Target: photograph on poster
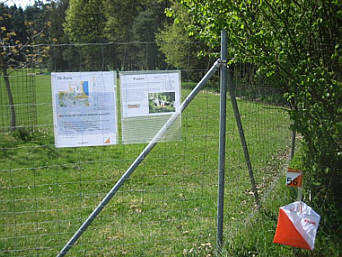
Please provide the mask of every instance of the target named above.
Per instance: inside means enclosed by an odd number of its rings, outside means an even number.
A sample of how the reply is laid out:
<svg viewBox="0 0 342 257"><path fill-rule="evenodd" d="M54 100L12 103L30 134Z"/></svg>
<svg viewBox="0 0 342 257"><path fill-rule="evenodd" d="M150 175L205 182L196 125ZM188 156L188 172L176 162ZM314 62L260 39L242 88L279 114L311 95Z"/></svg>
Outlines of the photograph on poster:
<svg viewBox="0 0 342 257"><path fill-rule="evenodd" d="M150 93L148 94L149 106L149 113L165 113L174 112L176 111L175 102L175 92L163 92L159 93Z"/></svg>

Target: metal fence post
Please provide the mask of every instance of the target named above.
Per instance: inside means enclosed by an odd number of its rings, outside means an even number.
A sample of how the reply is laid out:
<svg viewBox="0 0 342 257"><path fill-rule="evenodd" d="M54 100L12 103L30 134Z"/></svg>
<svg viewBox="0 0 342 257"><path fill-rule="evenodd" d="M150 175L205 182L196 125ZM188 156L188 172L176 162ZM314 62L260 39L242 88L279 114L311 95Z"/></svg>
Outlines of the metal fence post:
<svg viewBox="0 0 342 257"><path fill-rule="evenodd" d="M220 114L219 147L219 156L218 179L218 198L217 221L217 250L219 257L222 253L223 235L223 224L224 190L225 161L225 151L226 129L226 105L227 83L227 35L226 31L222 30L221 33L221 56L220 79Z"/></svg>
<svg viewBox="0 0 342 257"><path fill-rule="evenodd" d="M216 72L220 64L219 60L217 60L210 69L196 86L190 93L182 103L179 111L174 113L157 133L154 137L135 160L127 170L112 188L98 205L88 217L80 227L69 240L58 254L57 257L61 257L65 256L70 249L76 242L79 238L102 210L106 206L116 193L119 189L130 176L158 143L161 138L168 130L174 122L186 108L191 102L199 92L200 90L205 84Z"/></svg>
<svg viewBox="0 0 342 257"><path fill-rule="evenodd" d="M291 151L290 156L291 160L293 159L295 152L296 135L296 131L293 127L292 132L291 147Z"/></svg>

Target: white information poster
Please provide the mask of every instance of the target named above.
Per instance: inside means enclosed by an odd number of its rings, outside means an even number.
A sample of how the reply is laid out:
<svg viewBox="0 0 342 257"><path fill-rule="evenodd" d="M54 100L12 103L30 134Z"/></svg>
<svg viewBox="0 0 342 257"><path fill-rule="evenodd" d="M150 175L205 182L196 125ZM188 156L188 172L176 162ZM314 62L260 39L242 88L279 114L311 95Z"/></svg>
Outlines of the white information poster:
<svg viewBox="0 0 342 257"><path fill-rule="evenodd" d="M88 146L109 145L117 143L117 129L116 106L115 83L115 72L111 71L105 72L61 72L51 73L52 96L54 125L55 143L55 147L69 147Z"/></svg>
<svg viewBox="0 0 342 257"><path fill-rule="evenodd" d="M180 104L180 71L174 71L172 72L150 73L136 73L130 72L124 73L120 73L122 106L122 112L123 118L132 117L169 114L178 111Z"/></svg>
<svg viewBox="0 0 342 257"><path fill-rule="evenodd" d="M121 109L122 141L124 144L139 143L146 143L150 141L174 112L178 112L180 107L180 71L133 71L131 72L120 72L121 104ZM179 117L168 133L163 139L163 141L179 140L180 136L181 118Z"/></svg>

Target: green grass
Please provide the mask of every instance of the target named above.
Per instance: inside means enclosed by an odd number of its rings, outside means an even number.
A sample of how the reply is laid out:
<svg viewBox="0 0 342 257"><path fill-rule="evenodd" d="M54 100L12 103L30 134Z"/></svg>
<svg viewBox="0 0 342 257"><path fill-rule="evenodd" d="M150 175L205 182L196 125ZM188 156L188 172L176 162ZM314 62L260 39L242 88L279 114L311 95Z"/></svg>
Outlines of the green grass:
<svg viewBox="0 0 342 257"><path fill-rule="evenodd" d="M9 80L14 106L15 104L16 116L16 126L20 127L24 126L27 127L36 118L36 115L34 103L35 90L34 85L34 76L27 75L28 71L23 69L19 71L9 70ZM8 91L6 90L5 81L2 75L0 78L0 131L6 131L10 125L10 119L11 115L10 110L8 107L9 102Z"/></svg>
<svg viewBox="0 0 342 257"><path fill-rule="evenodd" d="M276 229L279 207L284 206L297 200L297 188L290 188L285 186L285 173L287 169L286 165L280 175L280 179L273 182L272 190L269 195L264 201L262 205L262 209L249 218L233 225L238 228L233 235L230 235L233 240L227 240L225 246L224 256L284 256L307 257L337 257L341 256L342 249L338 235L333 230L329 234L323 233L319 226L316 237L314 250L310 251L272 243L274 234ZM289 164L290 167L303 170L303 153L302 145L297 140L296 154ZM303 202L309 201L306 197L310 194L307 192L304 196ZM321 215L321 222L326 218ZM306 178L304 173L304 184Z"/></svg>
<svg viewBox="0 0 342 257"><path fill-rule="evenodd" d="M215 93L203 91L182 115L182 140L178 141L158 144L126 183L70 251L70 256L211 256L215 254L217 189L219 96ZM1 135L0 144L0 256L54 256L64 245L138 155L145 145L141 144L98 147L54 148L50 82L49 76L37 76L38 131L34 132L29 140L24 141L9 135ZM263 195L278 175L286 159L290 134L288 130L289 118L283 110L264 104L239 100L239 105L259 193ZM255 204L235 122L231 107L228 102L227 113L227 137L225 203L225 234L226 240L229 231L236 229L252 211ZM232 244L238 246L233 236L226 249L231 249ZM182 99L191 91L182 89ZM269 238L275 231L267 231Z"/></svg>

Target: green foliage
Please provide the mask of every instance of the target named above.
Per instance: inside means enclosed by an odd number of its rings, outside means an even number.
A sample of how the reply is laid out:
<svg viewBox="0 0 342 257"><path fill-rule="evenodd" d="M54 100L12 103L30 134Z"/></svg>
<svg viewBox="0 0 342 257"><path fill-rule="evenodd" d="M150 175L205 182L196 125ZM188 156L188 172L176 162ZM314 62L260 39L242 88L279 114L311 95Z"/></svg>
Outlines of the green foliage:
<svg viewBox="0 0 342 257"><path fill-rule="evenodd" d="M199 41L193 36L189 35L186 31L185 26L189 24L190 20L186 11L177 1L172 1L172 4L170 8L166 9L166 15L173 19L173 23L165 23L164 27L159 32L156 37L158 46L165 56L166 58L166 62L173 67L180 69L186 70L190 72L190 80L199 80L202 74L192 72L195 70L207 68L210 61L210 56L202 54L205 52L209 54L210 50L203 42Z"/></svg>
<svg viewBox="0 0 342 257"><path fill-rule="evenodd" d="M105 9L103 5L103 1L91 0L70 0L68 9L66 13L65 31L73 42L101 42L101 38L103 41L103 31L105 24L105 19L103 11Z"/></svg>
<svg viewBox="0 0 342 257"><path fill-rule="evenodd" d="M17 126L17 115L13 92L10 80L10 73L18 69L35 67L41 64L47 51L46 47L41 47L37 53L36 48L29 47L29 44L41 43L45 36L44 31L46 26L42 26L38 32L30 19L34 18L37 23L40 21L35 12L30 12L33 10L41 10L37 6L23 10L14 6L9 7L3 3L0 3L0 74L3 78L8 100L8 106L10 113L10 118L9 127L11 130L15 130Z"/></svg>
<svg viewBox="0 0 342 257"><path fill-rule="evenodd" d="M38 1L24 10L16 7L8 7L4 4L1 5L2 18L0 22L2 39L1 44L7 45L11 44L12 52L18 52L21 47L25 50L20 64L16 61L15 65L19 66L27 61L41 69L45 68L62 71L89 70L118 69L160 69L166 66L163 55L155 44L155 35L162 26L167 18L164 14L164 9L170 5L167 0L154 1L150 0L128 0L124 1L114 0L89 1L83 0L60 0L46 2ZM69 46L57 47L56 44L85 43L108 43L108 41L115 42L109 47L75 47ZM54 44L41 51L43 47L28 47L23 44ZM11 34L8 38L6 34L15 32L17 35ZM2 11L10 12L8 17ZM127 50L127 42L129 42L129 50ZM99 55L106 61L100 60ZM143 42L143 45L134 41ZM5 21L6 26L2 26Z"/></svg>
<svg viewBox="0 0 342 257"><path fill-rule="evenodd" d="M54 29L54 33L57 37L51 38L57 42L61 42L70 40L71 42L94 43L113 42L111 47L102 48L96 47L82 47L82 49L75 49L69 48L64 51L56 50L53 53L63 69L71 70L66 64L68 57L71 61L81 60L83 66L82 69L91 70L100 70L109 67L112 69L152 69L165 67L165 63L161 54L155 44L155 34L161 26L166 17L163 15L164 9L167 5L167 1L133 0L120 1L116 0L87 1L81 0L71 0L67 8L65 22L58 18L58 23L51 19L51 24L55 26L63 25L65 34L62 38ZM54 13L62 17L61 13L66 5L65 0L52 5L55 9ZM108 61L102 63L99 56L105 56ZM80 67L80 65L71 65L71 68Z"/></svg>
<svg viewBox="0 0 342 257"><path fill-rule="evenodd" d="M68 9L66 11L64 27L65 33L72 43L102 43L108 41L104 33L107 20L105 16L105 12L104 1L99 1L93 0L89 1L81 0L70 0ZM104 50L104 49L95 45L88 45L80 47L70 47L64 50L62 57L67 65L64 65L64 69L71 70L77 69L78 71L83 70L102 70L106 68L103 65L103 61L99 56L107 55L112 57L114 60L114 56L111 49Z"/></svg>
<svg viewBox="0 0 342 257"><path fill-rule="evenodd" d="M275 244L273 242L273 237L276 230L277 219L280 206L283 206L295 200L295 194L291 194L287 191L291 190L284 185L284 180L280 179L276 185L269 200L266 201L262 210L258 214L257 212L251 221L237 224L238 228L237 233L229 238L227 238L227 242L225 246L225 254L222 256L232 256L236 257L259 256L296 257L319 257L324 256L335 257L339 257L341 252L340 242L339 238L332 238L331 233L326 233L321 230L321 225L320 225L316 236L315 247L313 251L290 247L290 246Z"/></svg>
<svg viewBox="0 0 342 257"><path fill-rule="evenodd" d="M160 47L161 51L165 54L166 58L166 62L171 65L178 68L187 68L189 63L188 58L189 53L191 50L191 46L190 39L182 27L175 24L170 25L166 25L164 29L157 35L157 42ZM190 64L191 65L192 61Z"/></svg>
<svg viewBox="0 0 342 257"><path fill-rule="evenodd" d="M246 62L255 64L258 68L258 73L264 75L284 92L289 105L292 109L291 118L294 122L294 128L303 135L305 146L305 165L304 169L308 178L306 189L311 190L312 198L312 206L323 216L322 229L326 232L341 223L341 207L338 202L341 198L341 192L338 187L341 183L341 175L340 171L342 154L341 143L341 114L342 84L341 62L338 57L341 53L341 11L342 3L338 1L278 1L274 0L254 1L205 1L181 0L183 6L187 8L189 14L192 18L192 22L188 24L187 28L190 34L197 35L211 46L219 46L220 30L225 29L228 33L229 53L231 57L230 63ZM333 231L337 234L341 233L340 229Z"/></svg>
<svg viewBox="0 0 342 257"><path fill-rule="evenodd" d="M302 257L309 256L314 257L327 256L336 257L340 256L342 249L340 245L340 237L330 231L324 231L322 224L328 217L319 213L321 216L321 223L316 234L315 247L313 251L311 251L273 243L273 237L276 229L279 207L289 204L297 199L297 189L286 187L284 179L285 175L283 170L280 178L276 182L269 197L262 205L262 209L246 222L236 224L237 230L235 234L228 236L225 248L225 256L280 256L278 257L293 256ZM305 145L302 140L298 140L295 155L288 166L302 171L306 168L305 159ZM309 202L310 195L310 191L304 191L304 202ZM304 186L308 183L309 175L304 172ZM318 209L314 208L315 212Z"/></svg>
<svg viewBox="0 0 342 257"><path fill-rule="evenodd" d="M65 21L66 11L69 5L69 0L61 0L57 2L51 2L51 6L48 12L48 18L47 22L48 26L48 39L51 44L64 44L69 43L69 39L68 35L64 33L64 29L63 25ZM64 70L68 65L77 66L74 62L77 58L73 52L70 53L70 48L62 47L55 48L49 48L49 59L46 66L47 66L48 70Z"/></svg>
<svg viewBox="0 0 342 257"><path fill-rule="evenodd" d="M106 19L105 32L106 38L112 41L117 42L129 42L132 38L132 28L134 21L135 17L137 17L139 13L143 8L145 1L125 0L127 1L115 0L105 0L105 5L106 7L104 11Z"/></svg>
<svg viewBox="0 0 342 257"><path fill-rule="evenodd" d="M5 4L0 4L0 12L1 16L0 23L0 67L2 75L7 74L7 69L11 67L16 67L21 65L19 63L25 60L23 53L21 50L23 43L26 43L27 32L25 28L25 20L23 11L20 7L18 10L15 6L11 7L7 7Z"/></svg>
<svg viewBox="0 0 342 257"><path fill-rule="evenodd" d="M106 19L106 24L104 30L105 38L113 42L125 42L122 44L118 44L115 48L115 59L119 69L153 69L166 67L161 54L158 50L155 44L155 35L160 27L161 27L166 17L163 15L164 9L167 5L167 1L138 0L140 1L132 0L121 1L117 0L105 0L106 9L104 10ZM129 50L127 50L126 42L130 42L129 46Z"/></svg>
<svg viewBox="0 0 342 257"><path fill-rule="evenodd" d="M162 59L155 43L155 35L159 28L160 24L159 19L160 15L160 9L156 7L154 8L149 8L143 11L139 12L134 21L132 25L132 36L134 40L140 42L145 42L142 44L137 44L136 63L136 68L141 69L150 70L156 67L156 61ZM166 66L161 63L158 64L159 68L163 68L161 66Z"/></svg>
<svg viewBox="0 0 342 257"><path fill-rule="evenodd" d="M27 142L31 140L32 138L32 131L28 129L24 128L19 128L17 129L11 133L13 137L17 139L17 140L21 140L25 142Z"/></svg>

